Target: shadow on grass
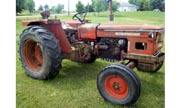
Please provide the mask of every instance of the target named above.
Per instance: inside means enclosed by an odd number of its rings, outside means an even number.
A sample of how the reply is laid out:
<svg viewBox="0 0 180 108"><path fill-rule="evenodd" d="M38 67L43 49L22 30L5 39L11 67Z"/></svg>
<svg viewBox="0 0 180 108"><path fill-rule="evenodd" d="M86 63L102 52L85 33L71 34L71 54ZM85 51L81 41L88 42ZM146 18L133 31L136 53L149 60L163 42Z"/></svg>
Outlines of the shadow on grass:
<svg viewBox="0 0 180 108"><path fill-rule="evenodd" d="M141 73L145 75L141 76L140 75L141 87L141 93L140 97L137 102L136 104L138 104L140 106L146 106L146 104L152 105L153 106L154 104L154 107L159 108L164 108L165 106L165 83L164 78L165 80L164 76L165 78L164 72L161 70L156 73L143 73L145 72ZM150 101L146 101L146 102L145 104L144 100L152 100Z"/></svg>
<svg viewBox="0 0 180 108"><path fill-rule="evenodd" d="M43 82L49 84L50 84L56 88L59 89L63 88L64 89L64 90L75 89L81 89L86 86L87 86L87 83L93 81L95 86L96 86L96 79L99 72L106 66L111 63L106 62L106 61L103 63L100 63L104 61L101 61L97 60L93 63L87 64L82 63L78 63L68 60L66 60L62 62L62 67L59 74L53 79L46 81ZM67 86L68 84L70 86ZM66 88L63 87L68 87ZM66 86L64 86L65 84Z"/></svg>
<svg viewBox="0 0 180 108"><path fill-rule="evenodd" d="M147 105L151 106L151 108L163 108L164 106L165 99L164 98L164 73L161 69L159 72L155 73L149 73L139 72L136 70L134 70L138 75L140 79L142 88L141 90L141 94L137 102L130 106L121 106L113 104L103 101L102 97L98 94L98 91L96 87L96 79L99 72L106 66L113 63L100 60L96 60L95 62L90 64L78 63L68 60L64 60L62 63L62 69L61 69L59 74L53 79L47 81L37 80L33 80L29 77L24 77L24 72L22 74L23 76L21 78L25 78L27 83L32 85L32 87L36 87L34 89L36 90L37 84L41 86L37 88L43 90L45 89L48 94L50 89L52 91L57 91L59 101L60 99L61 93L68 93L64 95L62 95L67 100L71 100L71 98L70 98L72 94L76 94L75 97L78 96L84 100L86 103L94 103L94 100L100 100L97 102L100 102L104 108L108 107L109 108L148 108ZM89 96L85 94L89 92ZM83 100L79 99L78 102L82 101ZM96 97L92 97L91 95L92 94ZM89 101L87 102L85 100ZM90 99L92 98L93 100Z"/></svg>

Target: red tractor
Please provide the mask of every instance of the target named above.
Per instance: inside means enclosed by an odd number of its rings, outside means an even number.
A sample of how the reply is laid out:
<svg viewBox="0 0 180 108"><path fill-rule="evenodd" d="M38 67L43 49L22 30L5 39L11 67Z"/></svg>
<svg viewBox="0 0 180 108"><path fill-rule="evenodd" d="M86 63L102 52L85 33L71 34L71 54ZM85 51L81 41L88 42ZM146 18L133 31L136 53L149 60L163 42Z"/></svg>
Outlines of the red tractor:
<svg viewBox="0 0 180 108"><path fill-rule="evenodd" d="M84 63L90 63L94 62L97 58L101 58L105 60L113 62L116 61L120 61L120 63L107 66L101 71L97 77L97 87L100 94L105 100L115 104L124 105L128 105L132 104L137 101L140 95L141 89L141 84L139 78L133 70L136 67L138 70L148 72L156 72L162 67L165 55L164 53L159 50L163 47L164 28L159 26L155 26L143 24L94 24L88 23L89 21L85 19L86 13L84 13L83 18L79 18L80 13L73 15L73 19L78 19L75 21L61 21L56 19L49 20L49 19L26 21L22 23L25 26L31 26L24 30L20 36L19 49L20 59L22 63L22 66L27 74L29 76L36 79L41 79L45 80L56 77L59 72L61 68L61 63L63 59L69 59L73 61Z"/></svg>

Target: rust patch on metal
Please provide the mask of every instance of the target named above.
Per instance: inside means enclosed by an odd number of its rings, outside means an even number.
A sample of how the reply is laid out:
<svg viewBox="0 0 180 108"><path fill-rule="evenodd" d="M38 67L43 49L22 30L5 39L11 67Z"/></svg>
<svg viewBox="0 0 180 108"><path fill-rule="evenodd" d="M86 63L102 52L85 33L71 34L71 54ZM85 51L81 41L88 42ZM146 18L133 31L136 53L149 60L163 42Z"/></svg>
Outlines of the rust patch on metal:
<svg viewBox="0 0 180 108"><path fill-rule="evenodd" d="M31 70L32 68L32 71L37 72L41 69L43 62L43 57L40 46L38 45L36 41L30 39L28 40L24 43L23 49L24 59L27 65Z"/></svg>
<svg viewBox="0 0 180 108"><path fill-rule="evenodd" d="M72 50L71 51L71 46L63 29L61 25L61 22L58 20L50 20L49 19L48 24L44 24L41 26L43 26L49 30L50 32L54 33L55 37L58 39L60 47L62 50L62 52L67 53L71 52Z"/></svg>
<svg viewBox="0 0 180 108"><path fill-rule="evenodd" d="M78 35L79 33L78 37L81 39L94 39L95 41L96 37L96 28L98 24L85 24L78 27Z"/></svg>
<svg viewBox="0 0 180 108"><path fill-rule="evenodd" d="M164 60L165 56L165 53L160 52L160 53L154 56L152 55L137 54L123 54L123 57L127 59L131 59L138 60L138 62L149 63L162 62L160 61Z"/></svg>
<svg viewBox="0 0 180 108"><path fill-rule="evenodd" d="M126 65L132 69L136 67L136 63L133 61L131 61Z"/></svg>

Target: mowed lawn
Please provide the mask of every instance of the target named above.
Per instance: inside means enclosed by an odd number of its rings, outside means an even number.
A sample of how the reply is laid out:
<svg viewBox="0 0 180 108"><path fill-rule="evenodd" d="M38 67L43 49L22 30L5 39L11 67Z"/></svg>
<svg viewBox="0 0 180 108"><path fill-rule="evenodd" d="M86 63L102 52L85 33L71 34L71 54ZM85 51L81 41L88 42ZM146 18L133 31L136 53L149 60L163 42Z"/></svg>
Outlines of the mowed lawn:
<svg viewBox="0 0 180 108"><path fill-rule="evenodd" d="M78 63L68 60L63 60L62 64L62 68L56 78L47 81L41 80L36 80L31 78L26 75L24 70L21 66L21 62L19 60L18 48L19 36L22 31L25 27L21 27L21 21L24 20L36 19L40 19L42 17L31 18L33 17L27 17L23 18L17 18L16 21L16 51L17 49L16 58L16 107L19 108L164 108L165 106L165 65L156 73L146 73L138 71L134 69L141 81L141 94L137 102L131 106L122 106L109 103L104 101L100 95L97 89L96 83L96 79L99 72L106 66L113 63L97 59L94 63L90 64L86 64ZM121 13L116 11L115 16L115 23L131 23L138 24L142 23L165 26L165 13L157 12L125 12ZM87 19L91 19L92 23L109 23L108 18L109 12L100 13L99 17L91 13L87 15ZM70 16L65 16L59 15L57 19L66 20L71 20L72 15ZM54 19L54 16L50 17Z"/></svg>

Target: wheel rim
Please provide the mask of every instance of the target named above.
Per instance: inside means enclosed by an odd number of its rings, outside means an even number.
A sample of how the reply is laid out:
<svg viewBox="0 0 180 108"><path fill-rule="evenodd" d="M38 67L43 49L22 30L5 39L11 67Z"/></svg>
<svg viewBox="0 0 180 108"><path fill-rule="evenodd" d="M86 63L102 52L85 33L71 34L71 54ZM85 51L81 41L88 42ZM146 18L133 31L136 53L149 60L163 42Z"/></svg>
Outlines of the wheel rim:
<svg viewBox="0 0 180 108"><path fill-rule="evenodd" d="M43 57L41 49L37 42L33 40L29 40L25 41L25 42L23 46L23 52L26 65L34 72L38 72L41 68L43 63Z"/></svg>
<svg viewBox="0 0 180 108"><path fill-rule="evenodd" d="M128 86L124 79L123 79L120 77L116 75L110 75L112 76L108 76L106 79L104 85L105 83L105 88L107 93L112 97L118 99L122 99L126 97L128 93Z"/></svg>

